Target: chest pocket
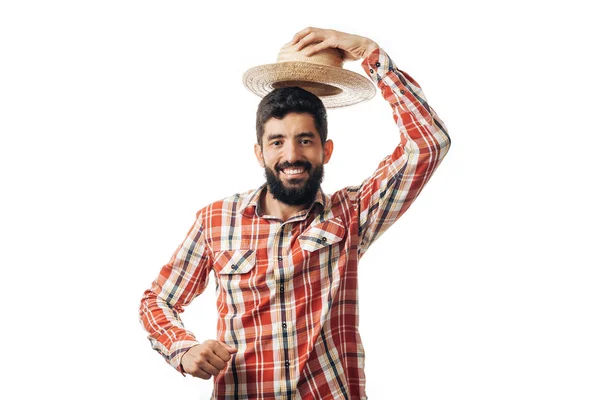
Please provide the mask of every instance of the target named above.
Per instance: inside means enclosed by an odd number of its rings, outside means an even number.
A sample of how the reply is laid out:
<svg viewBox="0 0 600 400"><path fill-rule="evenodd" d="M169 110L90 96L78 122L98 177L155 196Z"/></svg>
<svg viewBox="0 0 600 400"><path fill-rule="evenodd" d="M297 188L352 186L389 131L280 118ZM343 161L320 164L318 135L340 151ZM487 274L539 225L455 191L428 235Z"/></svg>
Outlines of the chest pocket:
<svg viewBox="0 0 600 400"><path fill-rule="evenodd" d="M340 218L334 218L312 226L303 232L298 239L300 243L300 246L303 250L311 252L315 251L339 242L345 237L346 231L345 227L344 227Z"/></svg>
<svg viewBox="0 0 600 400"><path fill-rule="evenodd" d="M255 250L226 250L218 253L215 258L214 266L219 275L244 274L252 270L255 266L256 263Z"/></svg>

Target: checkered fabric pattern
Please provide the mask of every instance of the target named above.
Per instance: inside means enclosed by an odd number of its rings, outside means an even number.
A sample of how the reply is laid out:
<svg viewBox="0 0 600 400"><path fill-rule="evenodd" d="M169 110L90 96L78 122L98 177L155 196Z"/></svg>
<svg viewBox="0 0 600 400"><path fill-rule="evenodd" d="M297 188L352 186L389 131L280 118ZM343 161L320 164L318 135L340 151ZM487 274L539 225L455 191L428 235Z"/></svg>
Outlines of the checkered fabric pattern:
<svg viewBox="0 0 600 400"><path fill-rule="evenodd" d="M379 165L373 175L357 186L347 187L328 196L320 192L311 206L285 222L261 213L259 205L260 195L265 186L251 192L235 195L202 208L187 236L143 297L140 309L140 318L153 347L174 367L181 371L181 357L191 347L199 343L192 333L185 329L179 315L190 302L205 290L210 273L214 274L217 286L218 321L216 338L238 349L224 370L214 378L213 399L365 399L364 351L358 328L358 262L369 246L403 214L419 194L449 149L450 140L443 123L429 105L419 85L407 74L399 70L383 49L377 49L363 61L362 66L391 106L400 134L400 143Z"/></svg>

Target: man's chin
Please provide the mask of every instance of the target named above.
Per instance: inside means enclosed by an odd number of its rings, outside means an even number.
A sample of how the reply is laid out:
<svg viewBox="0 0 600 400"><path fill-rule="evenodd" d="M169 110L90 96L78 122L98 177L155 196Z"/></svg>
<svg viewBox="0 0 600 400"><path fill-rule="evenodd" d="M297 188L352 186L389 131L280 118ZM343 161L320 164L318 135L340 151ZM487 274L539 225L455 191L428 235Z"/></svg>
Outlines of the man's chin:
<svg viewBox="0 0 600 400"><path fill-rule="evenodd" d="M302 187L306 182L306 179L293 178L293 179L286 180L282 181L282 182L285 187L296 188Z"/></svg>

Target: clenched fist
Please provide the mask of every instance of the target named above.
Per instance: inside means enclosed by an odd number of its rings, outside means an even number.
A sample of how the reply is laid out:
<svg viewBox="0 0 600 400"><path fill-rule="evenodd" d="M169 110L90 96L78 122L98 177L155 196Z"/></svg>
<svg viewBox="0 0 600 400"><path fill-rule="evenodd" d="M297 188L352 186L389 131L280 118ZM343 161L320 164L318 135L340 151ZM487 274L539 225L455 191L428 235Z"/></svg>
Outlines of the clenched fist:
<svg viewBox="0 0 600 400"><path fill-rule="evenodd" d="M191 347L183 356L181 362L184 372L196 377L207 380L216 375L227 366L227 362L231 359L231 355L236 353L237 349L233 348L222 342L214 340L208 340L201 344Z"/></svg>

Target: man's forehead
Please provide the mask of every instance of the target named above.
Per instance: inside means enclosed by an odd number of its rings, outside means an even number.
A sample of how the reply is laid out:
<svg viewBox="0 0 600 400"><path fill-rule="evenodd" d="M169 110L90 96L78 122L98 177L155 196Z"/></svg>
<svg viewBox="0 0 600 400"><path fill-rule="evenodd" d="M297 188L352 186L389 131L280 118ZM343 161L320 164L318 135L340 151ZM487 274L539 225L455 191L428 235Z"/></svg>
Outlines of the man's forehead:
<svg viewBox="0 0 600 400"><path fill-rule="evenodd" d="M302 134L308 134L317 135L317 132L313 115L308 114L290 113L280 119L278 119L273 117L266 121L264 128L264 134L267 135L279 134L289 136L289 135L294 136Z"/></svg>

